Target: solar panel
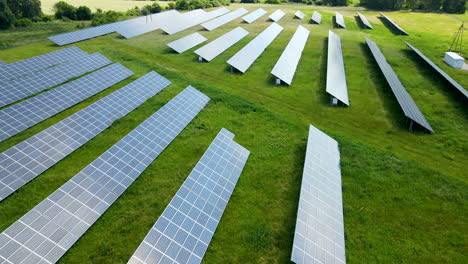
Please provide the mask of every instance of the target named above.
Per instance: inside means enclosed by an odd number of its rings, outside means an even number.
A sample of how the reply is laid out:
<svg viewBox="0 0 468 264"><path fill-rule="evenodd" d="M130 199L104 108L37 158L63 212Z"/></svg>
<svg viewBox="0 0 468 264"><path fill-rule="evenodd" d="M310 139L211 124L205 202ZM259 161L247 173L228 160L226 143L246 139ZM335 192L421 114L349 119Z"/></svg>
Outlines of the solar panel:
<svg viewBox="0 0 468 264"><path fill-rule="evenodd" d="M296 15L294 16L302 20L303 19L305 18L305 14L304 13L300 11L296 11L294 15Z"/></svg>
<svg viewBox="0 0 468 264"><path fill-rule="evenodd" d="M382 13L379 14L386 20L384 21L386 21L393 27L395 28L400 35L410 35L397 24L388 17Z"/></svg>
<svg viewBox="0 0 468 264"><path fill-rule="evenodd" d="M343 15L337 12L334 14L336 14L335 19L336 17L336 23L339 27L343 28L347 28L346 27Z"/></svg>
<svg viewBox="0 0 468 264"><path fill-rule="evenodd" d="M132 22L128 22L121 24L116 28L116 32L117 32L127 39L137 36L159 29L163 25L169 21L177 21L182 15L176 10L169 10L167 11L150 15L145 17L141 17L137 20Z"/></svg>
<svg viewBox="0 0 468 264"><path fill-rule="evenodd" d="M190 86L150 117L67 182L0 234L0 261L15 263L33 264L42 263L56 263L67 251L113 203L190 122L208 102L209 98Z"/></svg>
<svg viewBox="0 0 468 264"><path fill-rule="evenodd" d="M153 71L74 114L18 144L0 154L0 201L4 199L11 194L90 140L107 128L116 120L126 115L148 99L158 93L170 84L168 80Z"/></svg>
<svg viewBox="0 0 468 264"><path fill-rule="evenodd" d="M279 9L277 10L269 16L270 19L275 22L277 22L286 14L281 10Z"/></svg>
<svg viewBox="0 0 468 264"><path fill-rule="evenodd" d="M201 262L217 227L249 155L249 151L232 140L234 136L231 132L222 129L207 150L180 188L162 214L151 229L131 258L128 263L137 264L145 263L149 264L164 263L188 263L193 264Z"/></svg>
<svg viewBox="0 0 468 264"><path fill-rule="evenodd" d="M260 8L243 17L242 18L245 22L250 24L251 23L258 19L267 13L264 9Z"/></svg>
<svg viewBox="0 0 468 264"><path fill-rule="evenodd" d="M0 68L0 82L5 82L46 68L69 61L73 61L75 58L80 57L87 55L87 53L83 51L79 48L74 46L34 57L16 62L6 65Z"/></svg>
<svg viewBox="0 0 468 264"><path fill-rule="evenodd" d="M312 21L318 24L321 24L322 16L319 12L314 11L314 12L311 18Z"/></svg>
<svg viewBox="0 0 468 264"><path fill-rule="evenodd" d="M273 23L262 32L254 39L251 41L231 58L226 62L236 69L243 73L245 73L247 70L253 63L263 52L270 44L280 33L284 29L276 23Z"/></svg>
<svg viewBox="0 0 468 264"><path fill-rule="evenodd" d="M207 39L203 36L200 34L196 32L172 42L167 44L167 46L168 46L180 54L206 41Z"/></svg>
<svg viewBox="0 0 468 264"><path fill-rule="evenodd" d="M291 85L298 64L310 33L307 29L302 26L298 26L298 28L280 57L271 72L271 73L278 78L289 85Z"/></svg>
<svg viewBox="0 0 468 264"><path fill-rule="evenodd" d="M98 53L90 55L86 55L82 57L77 57L74 61L49 68L15 80L0 84L0 107L4 106L25 98L39 92L62 83L72 78L80 76L88 72L95 70L111 63L113 63L105 57Z"/></svg>
<svg viewBox="0 0 468 264"><path fill-rule="evenodd" d="M0 60L0 66L3 66L8 64L6 63L5 62Z"/></svg>
<svg viewBox="0 0 468 264"><path fill-rule="evenodd" d="M445 79L455 88L465 97L468 98L468 91L464 88L457 82L427 57L420 51L418 49L407 42L405 42L408 47L410 48L420 57L436 71Z"/></svg>
<svg viewBox="0 0 468 264"><path fill-rule="evenodd" d="M332 31L329 31L328 46L327 78L326 86L326 90L332 97L337 99L347 106L351 105L349 102L348 94L344 64L340 37ZM333 98L332 101L333 104Z"/></svg>
<svg viewBox="0 0 468 264"><path fill-rule="evenodd" d="M232 46L250 33L240 27L238 27L211 42L204 46L196 50L195 53L207 61L210 61Z"/></svg>
<svg viewBox="0 0 468 264"><path fill-rule="evenodd" d="M412 130L413 122L418 124L433 134L434 132L432 128L423 115L401 82L396 74L386 60L384 56L375 42L366 37L365 38L366 42L376 61L378 65L386 79L389 85L405 115L410 121L410 130Z"/></svg>
<svg viewBox="0 0 468 264"><path fill-rule="evenodd" d="M365 16L358 12L357 13L360 18L360 19L365 27L369 29L373 29L372 25L370 23Z"/></svg>
<svg viewBox="0 0 468 264"><path fill-rule="evenodd" d="M236 10L219 17L215 19L209 21L202 24L203 27L208 30L211 31L232 21L242 16L248 12L245 8L240 8Z"/></svg>
<svg viewBox="0 0 468 264"><path fill-rule="evenodd" d="M341 174L340 165L340 155L338 143L332 138L316 128L310 125L301 189L296 223L291 261L298 264L317 263L346 263L345 251L344 228L342 196Z"/></svg>
<svg viewBox="0 0 468 264"><path fill-rule="evenodd" d="M65 84L59 87L33 97L4 109L0 110L0 142L42 121L82 101L127 78L134 73L117 63Z"/></svg>
<svg viewBox="0 0 468 264"><path fill-rule="evenodd" d="M170 35L177 33L212 19L230 12L229 9L223 7L216 10L210 12L206 12L200 9L197 13L196 10L186 13L181 17L175 24L174 21L170 21L160 28L165 32Z"/></svg>

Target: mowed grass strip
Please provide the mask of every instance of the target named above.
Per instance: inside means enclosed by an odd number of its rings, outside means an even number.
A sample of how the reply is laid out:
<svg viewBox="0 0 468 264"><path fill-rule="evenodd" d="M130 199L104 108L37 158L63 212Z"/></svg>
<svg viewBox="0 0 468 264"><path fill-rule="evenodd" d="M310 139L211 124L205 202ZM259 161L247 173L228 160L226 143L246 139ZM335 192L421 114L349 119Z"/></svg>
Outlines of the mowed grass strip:
<svg viewBox="0 0 468 264"><path fill-rule="evenodd" d="M236 140L252 153L210 245L203 263L289 263L309 122L315 125L339 141L342 155L343 193L348 263L464 263L467 258L467 185L464 164L468 151L466 138L467 112L453 90L414 59L401 40L407 40L422 51L464 86L468 86L467 74L450 68L440 61L451 39L448 28L458 29L459 20L443 14L393 13L388 15L410 33L410 37L394 36L376 16L376 12L363 12L375 27L375 31L361 30L356 23L354 11L341 10L349 29L332 29L341 36L351 104L350 108L335 108L328 105L328 97L325 92L326 54L326 37L332 26L333 9L322 9L323 25L313 25L293 18L294 11L301 8L310 19L313 10L289 5L281 8L288 14L278 23L286 29L244 75L229 73L227 60L270 24L265 16L250 25L240 24L240 18L212 32L201 31L201 26L170 36L157 31L125 41L116 34L77 43L79 47L90 53L97 51L134 71L135 76L39 124L0 144L2 151L66 117L151 70L155 70L174 83L135 110L0 204L0 230L3 230L115 143L188 85L192 85L212 98L211 102L165 151L75 245L62 259L61 263L122 263L126 262L222 126L236 134ZM418 105L436 131L434 135L407 132L398 105L364 43L364 34L376 41ZM212 40L240 25L250 32L249 36L209 63L198 64L193 49L179 55L170 52L167 43L196 31ZM274 80L269 73L299 24L308 28L311 33L292 86L274 86ZM10 62L55 50L47 40L1 51L0 58ZM429 30L425 27L430 19L439 21ZM278 6L260 5L270 13ZM257 5L242 5L252 11Z"/></svg>

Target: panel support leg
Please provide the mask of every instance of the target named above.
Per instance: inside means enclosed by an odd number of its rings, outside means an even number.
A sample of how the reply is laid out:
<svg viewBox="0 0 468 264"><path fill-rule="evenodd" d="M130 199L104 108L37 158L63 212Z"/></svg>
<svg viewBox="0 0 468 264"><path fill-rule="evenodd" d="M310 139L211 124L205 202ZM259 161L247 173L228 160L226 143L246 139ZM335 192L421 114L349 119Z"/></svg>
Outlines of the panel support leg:
<svg viewBox="0 0 468 264"><path fill-rule="evenodd" d="M278 78L276 78L276 84L277 86L281 85L281 80Z"/></svg>
<svg viewBox="0 0 468 264"><path fill-rule="evenodd" d="M199 63L203 62L203 59L200 55L198 58L198 62L201 62Z"/></svg>
<svg viewBox="0 0 468 264"><path fill-rule="evenodd" d="M413 122L414 124L413 120L410 120L409 131L412 132L413 132Z"/></svg>

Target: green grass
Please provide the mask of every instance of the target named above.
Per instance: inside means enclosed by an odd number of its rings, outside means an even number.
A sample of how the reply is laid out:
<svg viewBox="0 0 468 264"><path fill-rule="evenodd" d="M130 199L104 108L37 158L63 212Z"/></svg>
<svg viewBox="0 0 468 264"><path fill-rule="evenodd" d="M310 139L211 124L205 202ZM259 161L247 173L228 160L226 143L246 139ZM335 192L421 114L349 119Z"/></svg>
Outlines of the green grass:
<svg viewBox="0 0 468 264"><path fill-rule="evenodd" d="M348 109L329 106L325 88L326 62L326 36L332 25L333 8L322 8L323 25L313 25L292 18L297 6L281 5L287 15L278 23L286 29L244 75L229 73L226 61L267 26L266 17L250 25L240 24L240 18L213 32L200 32L211 40L240 25L251 34L211 62L198 64L192 50L180 55L171 53L165 44L193 32L200 30L199 26L172 36L157 31L128 40L113 34L75 44L88 52L98 52L136 72L135 76L1 143L1 152L152 70L157 71L174 83L47 171L0 204L0 231L6 228L134 128L188 85L193 85L213 99L197 117L88 231L62 259L60 263L123 263L127 261L220 129L224 127L236 134L235 140L251 151L251 155L205 256L204 263L289 263L309 123L328 133L340 142L347 257L349 263L465 263L468 258L468 226L466 160L468 156L468 112L465 101L428 68L420 65L401 40L408 40L464 86L468 87L468 73L449 68L441 59L459 25L458 17L442 14L395 12L387 14L410 33L409 37L394 36L379 19L376 12L364 12L375 28L374 32L358 28L352 9L341 8L349 28L333 30L341 36L351 105ZM365 34L376 42L436 132L432 135L408 132L398 105L364 43ZM292 86L274 86L270 71L299 24L309 28L311 32ZM0 51L0 59L10 62L58 49L45 40ZM250 11L260 6L271 12L279 7L267 5L243 5ZM301 9L310 17L313 7L301 5ZM11 37L12 32L0 33L0 39Z"/></svg>

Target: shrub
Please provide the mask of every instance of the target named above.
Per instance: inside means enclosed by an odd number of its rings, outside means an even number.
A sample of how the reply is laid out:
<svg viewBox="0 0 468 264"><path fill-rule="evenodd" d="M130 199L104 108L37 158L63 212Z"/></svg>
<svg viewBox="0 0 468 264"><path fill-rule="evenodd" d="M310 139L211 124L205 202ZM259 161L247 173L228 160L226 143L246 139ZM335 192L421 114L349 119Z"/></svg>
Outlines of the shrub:
<svg viewBox="0 0 468 264"><path fill-rule="evenodd" d="M126 16L138 16L140 13L140 9L136 6L135 8L127 10L126 12Z"/></svg>
<svg viewBox="0 0 468 264"><path fill-rule="evenodd" d="M102 10L98 10L98 12L94 14L92 22L92 26L96 26L114 22L118 21L118 19L120 15L119 13L114 11L110 11L102 12Z"/></svg>
<svg viewBox="0 0 468 264"><path fill-rule="evenodd" d="M260 1L256 0L242 0L239 2L244 3L257 3Z"/></svg>
<svg viewBox="0 0 468 264"><path fill-rule="evenodd" d="M49 22L53 20L53 16L51 15L44 15L44 14L40 17L42 22Z"/></svg>
<svg viewBox="0 0 468 264"><path fill-rule="evenodd" d="M15 17L14 15L7 4L7 1L5 0L0 0L0 29L7 29L11 27L13 25L15 21Z"/></svg>
<svg viewBox="0 0 468 264"><path fill-rule="evenodd" d="M76 16L78 20L91 20L92 18L92 14L91 9L86 6L80 6L76 11Z"/></svg>
<svg viewBox="0 0 468 264"><path fill-rule="evenodd" d="M33 23L31 19L27 18L22 18L20 19L15 21L14 25L17 27L27 27L32 25Z"/></svg>
<svg viewBox="0 0 468 264"><path fill-rule="evenodd" d="M76 20L76 11L77 11L75 7L63 1L62 1L55 3L53 7L55 11L55 17L58 19L63 19L63 17L66 17L72 20Z"/></svg>
<svg viewBox="0 0 468 264"><path fill-rule="evenodd" d="M160 5L157 3L153 3L151 6L151 13L160 13L162 9Z"/></svg>
<svg viewBox="0 0 468 264"><path fill-rule="evenodd" d="M147 15L151 14L151 6L149 5L145 5L147 6L143 6L140 11L140 14L143 15Z"/></svg>
<svg viewBox="0 0 468 264"><path fill-rule="evenodd" d="M175 4L175 9L180 10L189 10L190 6L189 7L189 2L185 0L177 0Z"/></svg>
<svg viewBox="0 0 468 264"><path fill-rule="evenodd" d="M176 9L175 8L175 4L172 2L170 2L166 8L166 10Z"/></svg>
<svg viewBox="0 0 468 264"><path fill-rule="evenodd" d="M266 0L265 3L270 4L280 4L281 3L280 0Z"/></svg>

